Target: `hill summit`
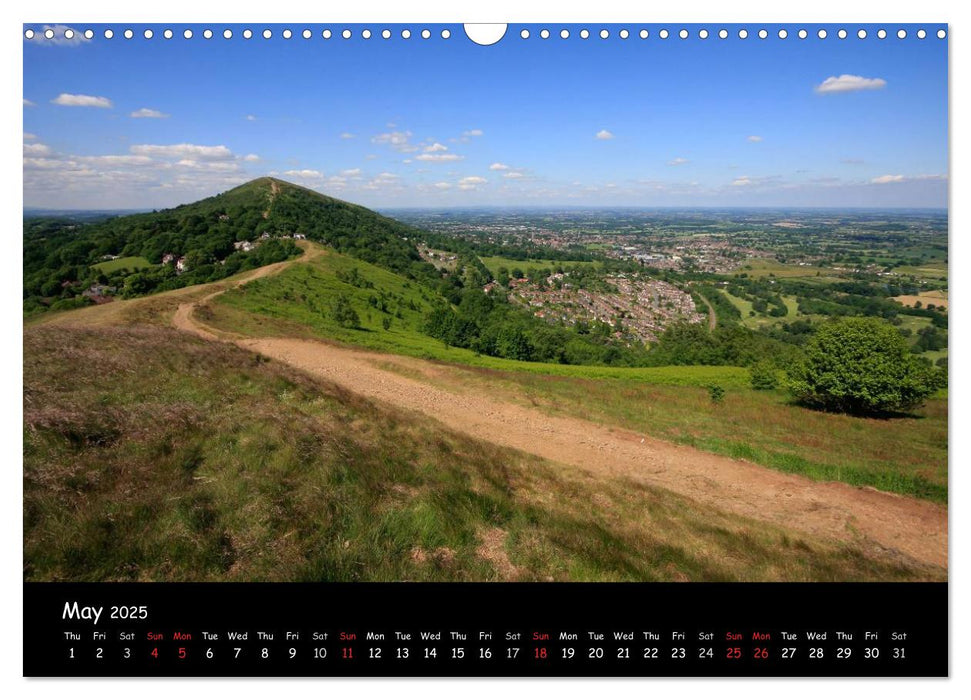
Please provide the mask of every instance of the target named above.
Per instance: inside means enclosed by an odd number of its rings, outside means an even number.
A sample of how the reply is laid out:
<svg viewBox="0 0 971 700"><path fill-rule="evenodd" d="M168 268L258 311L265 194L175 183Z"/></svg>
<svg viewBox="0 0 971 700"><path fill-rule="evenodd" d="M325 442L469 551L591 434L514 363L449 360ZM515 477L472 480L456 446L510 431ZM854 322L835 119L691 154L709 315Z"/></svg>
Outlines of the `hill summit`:
<svg viewBox="0 0 971 700"><path fill-rule="evenodd" d="M339 251L403 274L422 262L412 239L421 232L370 210L276 178L262 177L217 195L169 209L123 216L92 224L66 219L41 219L25 224L24 249L24 309L29 313L50 308L69 308L121 296L134 296L221 279L235 273L299 255L294 239L307 239L328 245Z"/></svg>
<svg viewBox="0 0 971 700"><path fill-rule="evenodd" d="M259 235L268 232L272 235L296 234L331 246L343 253L402 272L410 262L421 260L417 250L408 240L421 233L418 230L360 206L273 177L261 177L216 196L183 208L213 207L222 208L231 216L234 210L250 218L255 210L263 220L255 222L254 231Z"/></svg>

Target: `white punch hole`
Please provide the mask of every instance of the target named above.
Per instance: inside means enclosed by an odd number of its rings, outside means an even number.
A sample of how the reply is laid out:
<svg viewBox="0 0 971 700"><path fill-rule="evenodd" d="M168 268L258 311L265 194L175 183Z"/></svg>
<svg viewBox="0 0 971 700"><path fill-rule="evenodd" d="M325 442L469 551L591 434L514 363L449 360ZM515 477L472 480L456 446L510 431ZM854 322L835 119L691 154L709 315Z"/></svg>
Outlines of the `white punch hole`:
<svg viewBox="0 0 971 700"><path fill-rule="evenodd" d="M464 24L464 30L467 37L475 43L481 46L488 46L496 44L505 36L508 26L507 24ZM443 30L443 39L448 37ZM528 31L524 37L522 38L528 38ZM548 30L543 30L549 36Z"/></svg>

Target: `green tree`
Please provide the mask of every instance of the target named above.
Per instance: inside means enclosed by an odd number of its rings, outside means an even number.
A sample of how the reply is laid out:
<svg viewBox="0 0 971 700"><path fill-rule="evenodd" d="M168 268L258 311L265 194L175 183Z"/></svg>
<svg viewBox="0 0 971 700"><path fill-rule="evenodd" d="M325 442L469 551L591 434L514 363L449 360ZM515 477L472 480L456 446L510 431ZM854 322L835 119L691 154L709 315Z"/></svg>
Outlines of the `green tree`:
<svg viewBox="0 0 971 700"><path fill-rule="evenodd" d="M823 409L855 414L870 415L911 409L921 404L941 383L936 371L912 356L905 340L892 325L878 319L850 317L822 325L806 346L804 359L793 366L788 375L788 388L796 398L807 405Z"/></svg>
<svg viewBox="0 0 971 700"><path fill-rule="evenodd" d="M344 327L354 328L360 326L360 319L350 302L349 298L345 294L340 294L335 301L332 311L333 319L340 325Z"/></svg>
<svg viewBox="0 0 971 700"><path fill-rule="evenodd" d="M750 383L752 388L756 390L770 390L775 389L778 385L778 378L775 366L770 362L764 360L756 363L750 367Z"/></svg>

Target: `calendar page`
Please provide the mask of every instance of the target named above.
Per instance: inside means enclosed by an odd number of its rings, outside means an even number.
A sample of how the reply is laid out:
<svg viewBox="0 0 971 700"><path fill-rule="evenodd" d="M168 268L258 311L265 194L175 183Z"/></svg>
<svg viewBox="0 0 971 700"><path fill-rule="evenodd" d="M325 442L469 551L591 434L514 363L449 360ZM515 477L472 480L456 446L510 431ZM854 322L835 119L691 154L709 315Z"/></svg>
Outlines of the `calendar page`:
<svg viewBox="0 0 971 700"><path fill-rule="evenodd" d="M23 571L25 676L582 677L939 677L948 675L949 31L947 24L597 23L476 24L81 24L23 24Z"/></svg>

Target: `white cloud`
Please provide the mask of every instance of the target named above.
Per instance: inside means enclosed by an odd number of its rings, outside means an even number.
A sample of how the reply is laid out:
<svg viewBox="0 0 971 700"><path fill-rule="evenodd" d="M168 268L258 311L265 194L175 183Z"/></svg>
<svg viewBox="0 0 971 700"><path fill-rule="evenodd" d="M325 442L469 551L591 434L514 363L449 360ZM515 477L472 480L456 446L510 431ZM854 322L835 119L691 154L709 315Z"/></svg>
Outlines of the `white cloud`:
<svg viewBox="0 0 971 700"><path fill-rule="evenodd" d="M69 171L78 167L76 162L53 158L23 157L23 165L25 170L56 170Z"/></svg>
<svg viewBox="0 0 971 700"><path fill-rule="evenodd" d="M152 157L175 158L198 160L228 160L234 157L232 152L224 145L212 146L207 146L183 143L170 145L135 145L130 148L131 152L137 155L144 155Z"/></svg>
<svg viewBox="0 0 971 700"><path fill-rule="evenodd" d="M510 179L516 179L524 177L524 173L517 171L512 171L504 173L503 177Z"/></svg>
<svg viewBox="0 0 971 700"><path fill-rule="evenodd" d="M441 190L450 189L452 185L450 183L446 182L439 182L434 184L434 187Z"/></svg>
<svg viewBox="0 0 971 700"><path fill-rule="evenodd" d="M486 184L487 180L485 178L477 176L468 176L460 179L458 182L458 188L464 190L475 190L479 185Z"/></svg>
<svg viewBox="0 0 971 700"><path fill-rule="evenodd" d="M870 179L871 184L885 184L909 182L920 181L941 181L946 180L948 176L943 174L924 174L913 176L906 176L899 174L887 174Z"/></svg>
<svg viewBox="0 0 971 700"><path fill-rule="evenodd" d="M730 183L731 187L750 187L754 190L763 191L767 188L780 187L785 187L786 184L779 175L757 176L742 175L737 177Z"/></svg>
<svg viewBox="0 0 971 700"><path fill-rule="evenodd" d="M324 174L319 171L311 169L302 169L300 170L289 170L282 173L286 176L311 179L322 178Z"/></svg>
<svg viewBox="0 0 971 700"><path fill-rule="evenodd" d="M746 138L750 142L757 143L762 141L764 137L756 135L751 135Z"/></svg>
<svg viewBox="0 0 971 700"><path fill-rule="evenodd" d="M252 153L245 156L241 159L247 162L258 162L262 159L256 154L252 154Z"/></svg>
<svg viewBox="0 0 971 700"><path fill-rule="evenodd" d="M246 115L245 120L250 121L256 121L259 119L255 115L250 114Z"/></svg>
<svg viewBox="0 0 971 700"><path fill-rule="evenodd" d="M681 157L677 157L667 162L668 166L678 166L683 165L689 162L689 160L685 158Z"/></svg>
<svg viewBox="0 0 971 700"><path fill-rule="evenodd" d="M113 105L110 99L104 97L79 94L62 93L52 101L52 103L64 106L93 107L102 108L111 108Z"/></svg>
<svg viewBox="0 0 971 700"><path fill-rule="evenodd" d="M346 140L355 138L356 136L355 134L348 132L344 132L340 134L340 138Z"/></svg>
<svg viewBox="0 0 971 700"><path fill-rule="evenodd" d="M360 168L354 168L352 169L346 169L341 171L341 175L348 177L355 177L360 176L362 172Z"/></svg>
<svg viewBox="0 0 971 700"><path fill-rule="evenodd" d="M160 111L148 108L141 108L129 114L131 118L168 118L170 115L160 112Z"/></svg>
<svg viewBox="0 0 971 700"><path fill-rule="evenodd" d="M881 89L887 85L886 80L879 78L868 78L860 76L847 74L837 76L831 76L815 87L815 91L820 94L849 92L867 90Z"/></svg>
<svg viewBox="0 0 971 700"><path fill-rule="evenodd" d="M464 157L453 153L424 153L415 157L416 160L434 162L452 162L464 159Z"/></svg>
<svg viewBox="0 0 971 700"><path fill-rule="evenodd" d="M468 137L476 137L483 136L484 132L480 129L472 129L463 132L461 136Z"/></svg>
<svg viewBox="0 0 971 700"><path fill-rule="evenodd" d="M26 107L31 107L36 106L35 103L30 100L26 98L23 98L23 106Z"/></svg>
<svg viewBox="0 0 971 700"><path fill-rule="evenodd" d="M510 166L499 162L495 162L489 166L489 169L493 171L500 171L509 170Z"/></svg>
<svg viewBox="0 0 971 700"><path fill-rule="evenodd" d="M400 189L400 179L398 175L390 172L381 172L361 187L366 190L389 189L387 188Z"/></svg>
<svg viewBox="0 0 971 700"><path fill-rule="evenodd" d="M36 143L32 144L23 144L23 154L27 156L44 156L51 153L50 147L41 143Z"/></svg>
<svg viewBox="0 0 971 700"><path fill-rule="evenodd" d="M230 161L201 161L190 159L183 159L175 163L175 167L209 171L232 172L239 170L238 163Z"/></svg>
<svg viewBox="0 0 971 700"><path fill-rule="evenodd" d="M410 131L399 132L398 130L386 133L378 134L371 138L371 142L377 144L387 144L393 149L402 152L413 152L419 149L417 146L412 145L409 141L412 135Z"/></svg>
<svg viewBox="0 0 971 700"><path fill-rule="evenodd" d="M448 148L442 144L435 141L434 143L424 148L424 152L428 153L443 152L448 150Z"/></svg>
<svg viewBox="0 0 971 700"><path fill-rule="evenodd" d="M80 162L92 165L112 166L131 165L148 165L158 162L147 156L139 155L101 155L99 156L77 156L72 158Z"/></svg>
<svg viewBox="0 0 971 700"><path fill-rule="evenodd" d="M29 141L34 140L38 137L35 134L27 132L23 132L23 140L25 141Z"/></svg>
<svg viewBox="0 0 971 700"><path fill-rule="evenodd" d="M613 139L614 137L613 133L605 129L603 129L596 133L595 138L599 140L606 140Z"/></svg>
<svg viewBox="0 0 971 700"><path fill-rule="evenodd" d="M47 46L73 47L91 41L80 32L66 25L56 24L58 25L44 25L42 29L35 32L33 39L28 40L40 45ZM44 34L49 30L53 31L53 37L49 40ZM71 34L70 39L64 34L69 31Z"/></svg>
<svg viewBox="0 0 971 700"><path fill-rule="evenodd" d="M43 145L32 143L23 158L24 190L42 201L70 202L71 207L92 206L92 202L110 202L113 208L131 202L134 196L151 197L162 191L177 192L178 201L192 201L213 192L227 189L249 179L237 160L196 160L192 153L180 160L169 151L156 158L143 153L88 155L58 154L42 150ZM162 203L169 204L172 200L164 199Z"/></svg>

